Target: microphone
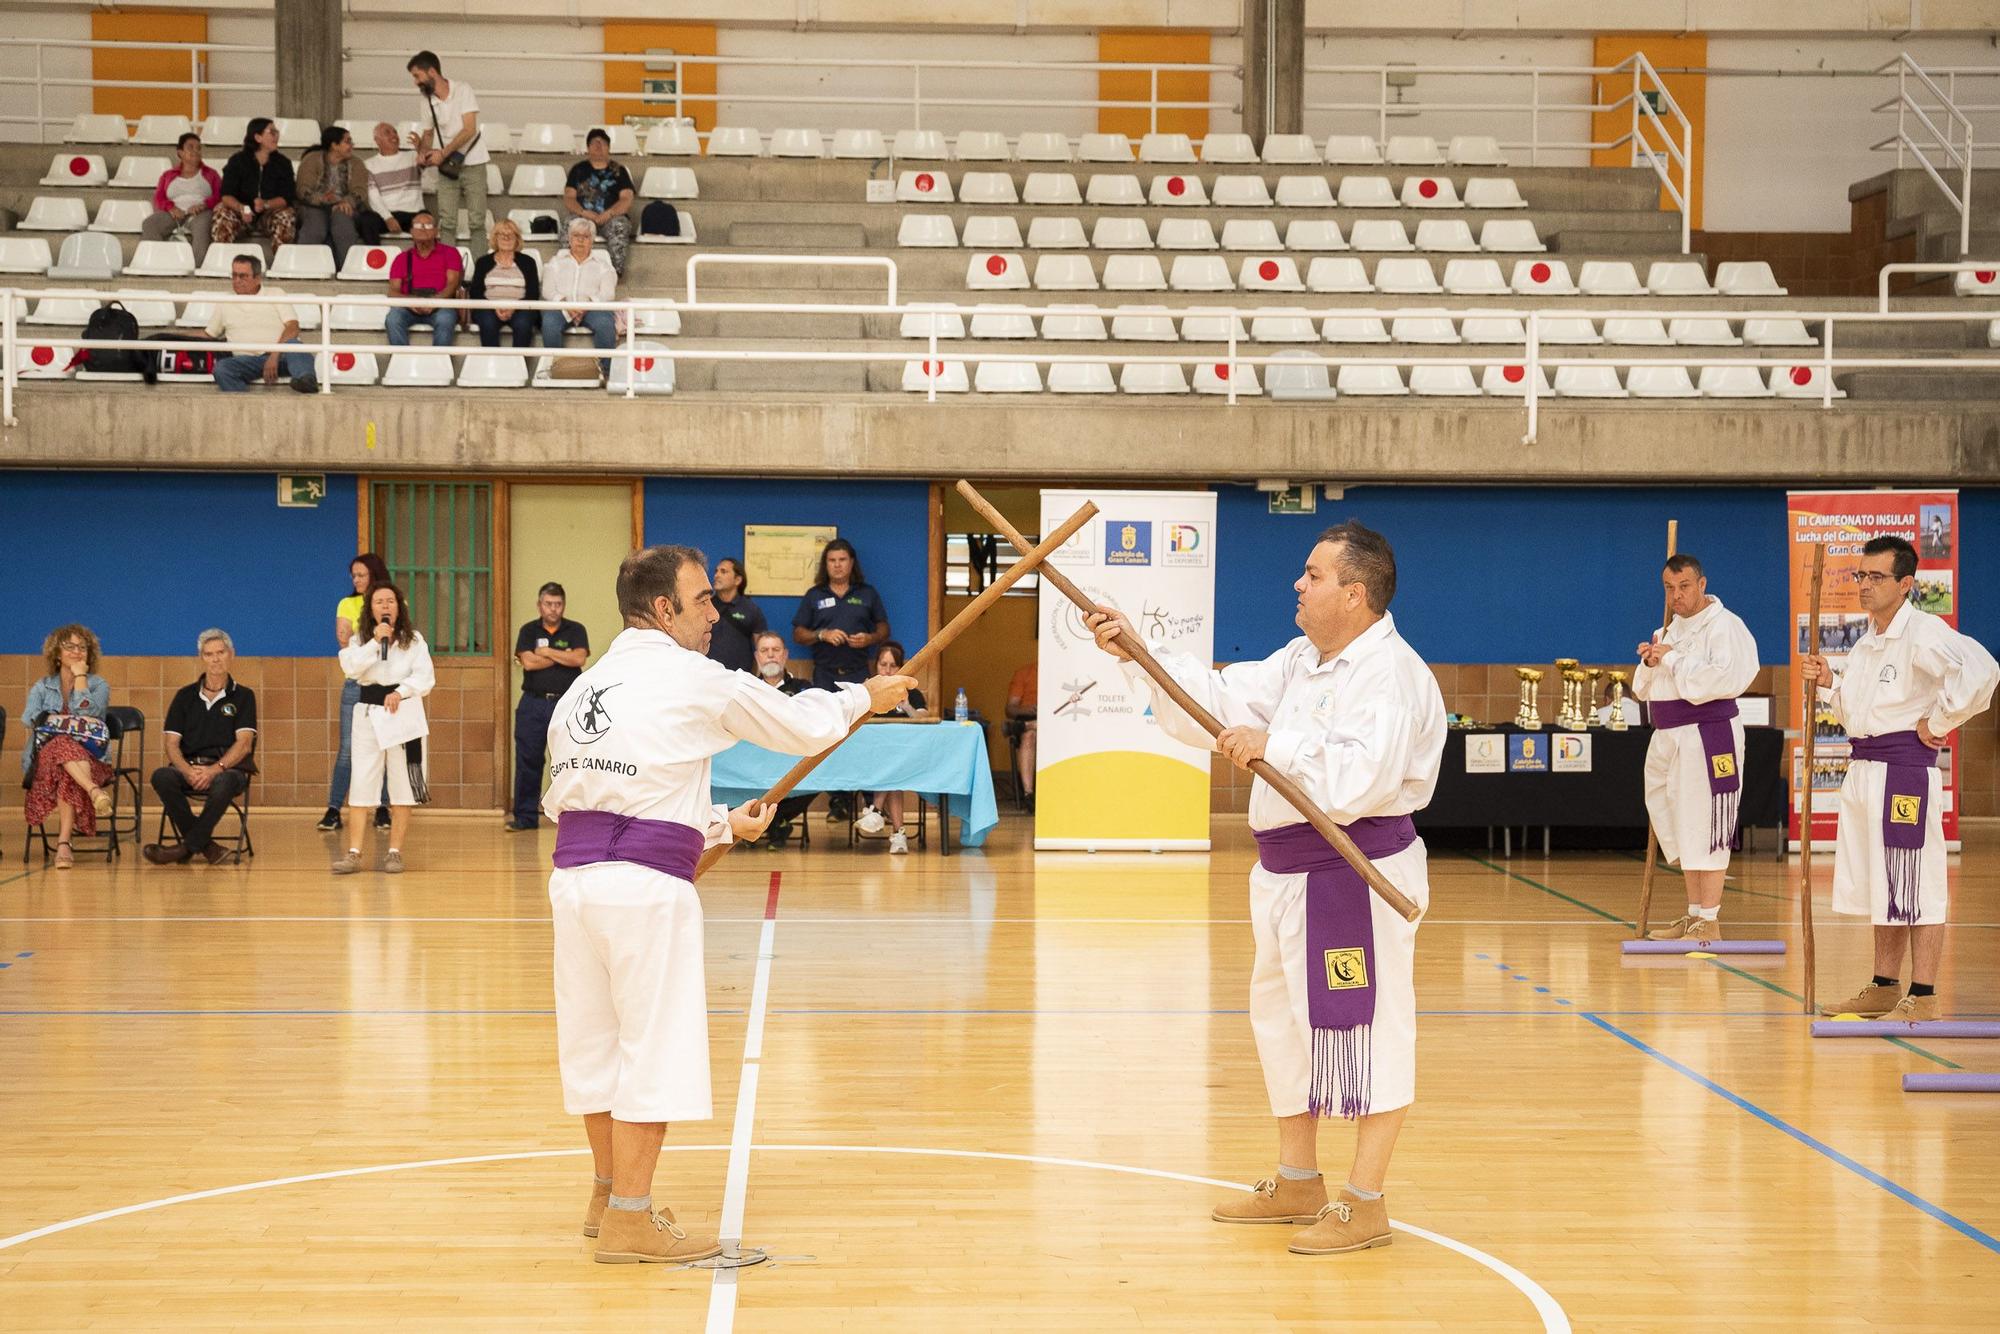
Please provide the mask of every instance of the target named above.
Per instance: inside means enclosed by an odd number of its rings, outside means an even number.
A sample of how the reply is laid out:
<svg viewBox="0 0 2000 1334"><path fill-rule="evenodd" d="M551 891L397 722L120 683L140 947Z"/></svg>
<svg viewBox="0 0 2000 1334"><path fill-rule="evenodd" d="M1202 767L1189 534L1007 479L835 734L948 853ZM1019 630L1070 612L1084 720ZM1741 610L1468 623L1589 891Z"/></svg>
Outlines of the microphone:
<svg viewBox="0 0 2000 1334"><path fill-rule="evenodd" d="M385 637L378 641L381 659L385 662L389 651L390 637ZM393 625L393 618L383 617L379 619L379 625Z"/></svg>

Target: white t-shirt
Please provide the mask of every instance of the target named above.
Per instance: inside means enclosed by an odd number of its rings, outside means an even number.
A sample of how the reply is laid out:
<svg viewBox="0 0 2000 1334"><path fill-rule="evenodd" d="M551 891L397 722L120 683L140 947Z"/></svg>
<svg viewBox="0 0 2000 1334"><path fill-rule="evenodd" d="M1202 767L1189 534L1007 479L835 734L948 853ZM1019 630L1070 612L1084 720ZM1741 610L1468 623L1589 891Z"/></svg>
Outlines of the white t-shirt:
<svg viewBox="0 0 2000 1334"><path fill-rule="evenodd" d="M437 124L432 146L441 150L446 148L462 129L466 115L479 113L479 106L473 88L464 80L449 80L449 94L441 99L432 96L420 99L425 104L419 119L419 131L431 128L430 120L434 107ZM482 133L465 151L465 163L468 167L486 165L490 156Z"/></svg>
<svg viewBox="0 0 2000 1334"><path fill-rule="evenodd" d="M211 336L235 343L275 344L279 342L284 325L298 318L291 305L242 302L219 303L205 331ZM267 284L260 288L260 295L270 296L284 295L282 289ZM230 355L266 355L262 353L231 352Z"/></svg>

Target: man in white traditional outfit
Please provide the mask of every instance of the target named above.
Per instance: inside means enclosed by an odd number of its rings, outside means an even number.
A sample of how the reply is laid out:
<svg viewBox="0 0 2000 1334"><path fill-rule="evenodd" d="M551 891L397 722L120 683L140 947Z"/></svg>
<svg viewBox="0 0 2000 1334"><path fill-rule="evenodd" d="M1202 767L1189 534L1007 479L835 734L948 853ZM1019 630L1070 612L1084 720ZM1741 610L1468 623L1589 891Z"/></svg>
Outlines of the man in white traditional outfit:
<svg viewBox="0 0 2000 1334"><path fill-rule="evenodd" d="M657 546L632 553L618 570L617 597L626 627L559 700L549 731L551 782L542 807L558 824L549 890L554 924L554 982L559 1057L566 1112L583 1116L596 1174L583 1232L597 1238L597 1262L686 1262L716 1256L719 1244L681 1229L670 1209L653 1209L650 1190L667 1122L711 1117L702 908L691 880L706 846L761 836L772 812L756 800L734 810L710 803L710 757L745 739L784 753L812 754L838 743L863 716L895 707L915 682L904 676L880 676L835 690L786 695L704 656L717 617L703 553L683 546Z"/></svg>
<svg viewBox="0 0 2000 1334"><path fill-rule="evenodd" d="M1830 704L1852 746L1841 791L1832 906L1840 914L1870 917L1874 925L1874 976L1854 997L1823 1008L1825 1012L1916 1023L1941 1018L1941 1004L1935 990L1949 904L1942 820L1943 778L1936 759L1950 734L1989 706L2000 678L2000 666L1986 649L1911 603L1918 560L1913 544L1900 537L1879 536L1866 543L1855 578L1869 630L1850 650L1837 680L1823 655L1803 657L1800 677ZM1911 986L1902 995L1900 981L1906 949L1911 957Z"/></svg>
<svg viewBox="0 0 2000 1334"><path fill-rule="evenodd" d="M1255 951L1250 993L1251 1022L1278 1131L1278 1173L1212 1210L1216 1222L1308 1225L1289 1244L1295 1254L1336 1254L1391 1243L1384 1189L1393 1147L1414 1094L1416 1017L1412 967L1416 927L1386 905L1287 801L1259 779L1250 796L1249 823L1260 848L1249 889ZM1388 611L1396 580L1393 552L1383 536L1350 521L1322 533L1295 585L1300 636L1266 659L1215 670L1189 657L1162 656L1169 673L1226 726L1215 741L1156 688L1153 714L1169 735L1220 752L1241 767L1260 757L1291 777L1346 830L1387 879L1422 908L1428 901L1426 850L1408 818L1433 796L1446 734L1446 713L1434 675L1398 633ZM1345 1185L1332 1202L1318 1169L1317 1118L1336 1113L1357 1121L1357 1147ZM1100 648L1129 663L1115 640L1131 628L1121 613L1088 618ZM1151 682L1128 665L1135 690Z"/></svg>
<svg viewBox="0 0 2000 1334"><path fill-rule="evenodd" d="M1649 934L1651 939L1711 942L1721 937L1719 918L1722 891L1740 811L1744 733L1736 702L1758 671L1756 644L1745 623L1708 592L1703 567L1696 557L1683 553L1668 558L1662 576L1671 622L1639 647L1632 689L1647 705L1653 730L1644 771L1645 804L1665 861L1680 866L1687 889L1687 914Z"/></svg>

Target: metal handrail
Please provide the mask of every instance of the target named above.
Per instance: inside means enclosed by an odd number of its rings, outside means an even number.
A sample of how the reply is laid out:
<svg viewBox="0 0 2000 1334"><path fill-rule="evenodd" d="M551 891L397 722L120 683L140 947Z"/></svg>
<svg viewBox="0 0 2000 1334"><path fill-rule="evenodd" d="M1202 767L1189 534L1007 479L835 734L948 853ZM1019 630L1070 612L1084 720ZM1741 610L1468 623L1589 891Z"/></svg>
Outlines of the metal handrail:
<svg viewBox="0 0 2000 1334"><path fill-rule="evenodd" d="M1873 152L1895 146L1898 168L1904 167L1906 152L1914 158L1959 216L1959 253L1963 258L1970 249L1974 128L1971 118L1906 50L1876 70L1878 75L1894 72L1897 80L1897 96L1877 106L1876 111L1895 109L1897 120L1895 134L1869 146ZM1942 151L1945 166L1958 168L1958 187L1955 191L1931 158L1929 148L1911 135L1908 122L1912 116L1931 135L1932 145ZM1915 98L1910 86L1912 80L1937 101L1934 109L1944 114L1948 126L1942 130ZM1964 144L1962 152L1952 141L1951 128L1961 130Z"/></svg>
<svg viewBox="0 0 2000 1334"><path fill-rule="evenodd" d="M271 55L270 46L207 42L192 43L0 36L0 50L33 49L34 74L0 76L0 86L34 88L34 116L0 114L0 123L31 123L37 141L50 125L67 123L70 118L47 116L45 90L52 88L92 88L188 90L190 121L201 121L201 98L208 92L275 92L274 84L212 81L204 76L205 57L213 53ZM183 52L189 56L189 79L171 81L56 78L44 74L44 54L47 49L69 50L156 51Z"/></svg>

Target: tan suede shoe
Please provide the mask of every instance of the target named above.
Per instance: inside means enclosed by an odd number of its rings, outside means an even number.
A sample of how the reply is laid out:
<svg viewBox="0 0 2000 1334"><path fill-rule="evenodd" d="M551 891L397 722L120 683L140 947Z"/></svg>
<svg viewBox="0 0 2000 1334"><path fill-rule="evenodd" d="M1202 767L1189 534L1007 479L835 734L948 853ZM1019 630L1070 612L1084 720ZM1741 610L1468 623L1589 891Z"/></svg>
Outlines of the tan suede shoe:
<svg viewBox="0 0 2000 1334"><path fill-rule="evenodd" d="M1341 1254L1391 1244L1393 1240L1385 1199L1362 1200L1343 1189L1338 1199L1327 1205L1314 1225L1297 1234L1288 1245L1289 1252L1305 1255Z"/></svg>
<svg viewBox="0 0 2000 1334"><path fill-rule="evenodd" d="M1649 931L1646 938L1650 940L1680 940L1686 938L1686 932L1690 923L1695 920L1691 915L1683 915L1670 924Z"/></svg>
<svg viewBox="0 0 2000 1334"><path fill-rule="evenodd" d="M1941 999L1935 994L1926 996L1905 995L1888 1011L1880 1016L1884 1022L1917 1023L1937 1021L1942 1019Z"/></svg>
<svg viewBox="0 0 2000 1334"><path fill-rule="evenodd" d="M1895 984L1877 985L1871 983L1854 996L1838 1002L1821 1007L1821 1013L1826 1016L1853 1014L1863 1019L1878 1019L1893 1010L1903 998L1901 987Z"/></svg>
<svg viewBox="0 0 2000 1334"><path fill-rule="evenodd" d="M1690 917L1682 938L1703 943L1712 943L1722 939L1719 921L1696 917Z"/></svg>
<svg viewBox="0 0 2000 1334"><path fill-rule="evenodd" d="M685 1263L712 1258L722 1253L722 1246L712 1238L690 1235L669 1218L658 1212L607 1209L602 1217L595 1259L598 1263Z"/></svg>
<svg viewBox="0 0 2000 1334"><path fill-rule="evenodd" d="M593 1187L582 1230L585 1236L594 1238L599 1236L602 1217L606 1210L611 1193L611 1188L609 1184L598 1185L593 1179Z"/></svg>
<svg viewBox="0 0 2000 1334"><path fill-rule="evenodd" d="M1249 1194L1234 1194L1212 1210L1211 1220L1224 1223L1300 1225L1313 1222L1327 1203L1326 1185L1323 1176L1304 1181L1269 1178L1260 1180Z"/></svg>

